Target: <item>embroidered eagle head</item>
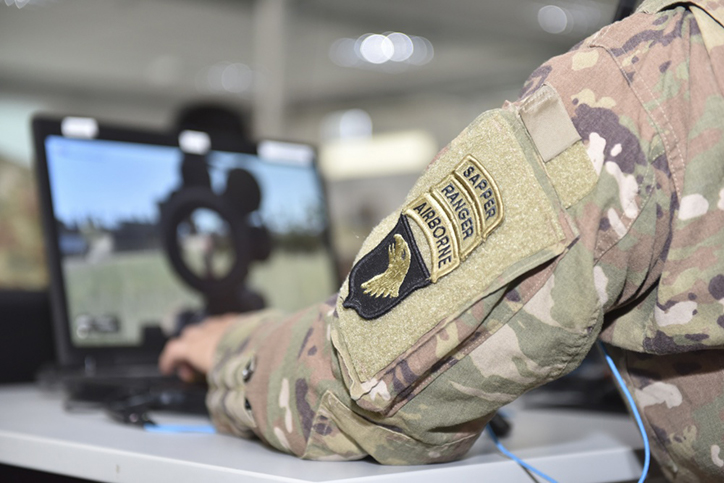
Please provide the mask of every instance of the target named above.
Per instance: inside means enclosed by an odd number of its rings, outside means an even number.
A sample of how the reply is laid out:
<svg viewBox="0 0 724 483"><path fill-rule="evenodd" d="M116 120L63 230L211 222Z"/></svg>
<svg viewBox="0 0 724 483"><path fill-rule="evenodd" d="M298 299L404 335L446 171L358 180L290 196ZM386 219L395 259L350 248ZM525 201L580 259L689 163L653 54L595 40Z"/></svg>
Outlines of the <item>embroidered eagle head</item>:
<svg viewBox="0 0 724 483"><path fill-rule="evenodd" d="M365 293L373 297L390 297L394 298L399 296L399 290L406 276L410 266L410 252L408 244L400 234L395 234L393 243L388 246L388 267L384 272L375 276L361 285Z"/></svg>

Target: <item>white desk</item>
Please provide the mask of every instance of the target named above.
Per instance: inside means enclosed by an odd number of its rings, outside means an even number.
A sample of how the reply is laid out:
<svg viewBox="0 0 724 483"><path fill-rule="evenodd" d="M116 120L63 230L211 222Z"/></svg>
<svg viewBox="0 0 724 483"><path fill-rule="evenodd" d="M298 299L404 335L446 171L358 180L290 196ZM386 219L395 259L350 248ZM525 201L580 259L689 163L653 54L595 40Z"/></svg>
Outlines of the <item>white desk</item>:
<svg viewBox="0 0 724 483"><path fill-rule="evenodd" d="M359 483L372 481L416 483L465 482L531 482L530 477L515 463L498 454L489 439L484 435L461 461L439 465L400 467L382 466L370 460L336 463L303 461L268 448L259 443L216 434L156 434L114 422L99 411L78 414L64 412L60 395L43 393L32 385L0 387L0 463L104 482L152 483L225 482L330 482ZM511 451L562 483L587 483L632 480L639 478L641 466L633 451L643 446L633 423L625 416L573 412L520 410L513 415L514 433L503 442ZM204 423L205 418L155 414L160 423Z"/></svg>

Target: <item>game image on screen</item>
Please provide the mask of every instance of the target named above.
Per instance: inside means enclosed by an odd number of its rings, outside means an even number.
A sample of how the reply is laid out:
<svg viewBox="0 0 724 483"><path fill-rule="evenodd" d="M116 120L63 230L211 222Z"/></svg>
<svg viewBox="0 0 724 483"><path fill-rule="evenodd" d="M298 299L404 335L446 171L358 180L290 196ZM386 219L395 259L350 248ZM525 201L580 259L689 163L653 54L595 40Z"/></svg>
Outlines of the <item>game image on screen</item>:
<svg viewBox="0 0 724 483"><path fill-rule="evenodd" d="M226 199L229 206L243 207L237 212L250 236L250 261L243 288L254 304L292 311L324 299L337 289L333 262L323 237L326 227L325 202L312 159L263 159L251 154L212 151L197 159L172 146L50 136L46 140L47 163L73 344L79 346L140 345L145 327L160 326L168 336L175 330L179 314L204 309L205 297L187 284L169 260L161 227L164 214L181 198L197 189L196 183L206 183L208 195ZM200 207L189 212L173 227L181 260L197 278L221 278L233 265L237 255L231 247L231 225L214 210Z"/></svg>

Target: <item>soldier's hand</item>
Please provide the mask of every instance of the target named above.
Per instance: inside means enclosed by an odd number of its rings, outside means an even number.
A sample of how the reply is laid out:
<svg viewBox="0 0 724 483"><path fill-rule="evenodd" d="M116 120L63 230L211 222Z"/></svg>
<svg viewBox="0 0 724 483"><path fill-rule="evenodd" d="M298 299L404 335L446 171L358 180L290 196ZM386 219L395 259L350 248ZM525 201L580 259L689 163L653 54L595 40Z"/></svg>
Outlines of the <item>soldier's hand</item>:
<svg viewBox="0 0 724 483"><path fill-rule="evenodd" d="M222 336L232 323L239 319L237 314L228 314L227 315L207 318L200 324L188 326L183 330L180 336L169 341L166 345L159 359L159 367L161 372L168 375L175 372L184 381L191 382L197 377L198 373L205 374L211 369L215 350Z"/></svg>

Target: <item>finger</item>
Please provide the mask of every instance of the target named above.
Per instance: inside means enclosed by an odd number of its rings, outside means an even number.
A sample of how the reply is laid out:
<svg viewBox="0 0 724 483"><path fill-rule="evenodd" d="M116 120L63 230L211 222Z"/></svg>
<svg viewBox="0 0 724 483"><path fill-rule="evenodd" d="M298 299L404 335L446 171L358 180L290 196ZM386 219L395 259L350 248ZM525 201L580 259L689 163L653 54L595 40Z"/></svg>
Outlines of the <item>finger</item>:
<svg viewBox="0 0 724 483"><path fill-rule="evenodd" d="M193 325L188 325L182 329L180 336L182 338L192 336L196 333L197 333L201 330L200 326L196 324L191 324Z"/></svg>
<svg viewBox="0 0 724 483"><path fill-rule="evenodd" d="M221 320L223 320L224 316L222 315L220 316L213 316L207 317L201 322L200 326L212 325L220 321Z"/></svg>
<svg viewBox="0 0 724 483"><path fill-rule="evenodd" d="M176 369L176 373L180 379L186 382L194 382L197 378L198 373L187 363L180 363Z"/></svg>
<svg viewBox="0 0 724 483"><path fill-rule="evenodd" d="M174 339L167 343L159 359L159 368L162 374L171 374L177 366L187 359L187 346L181 339Z"/></svg>

